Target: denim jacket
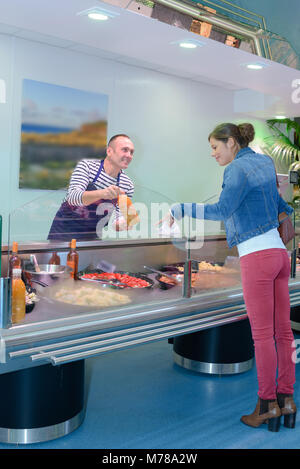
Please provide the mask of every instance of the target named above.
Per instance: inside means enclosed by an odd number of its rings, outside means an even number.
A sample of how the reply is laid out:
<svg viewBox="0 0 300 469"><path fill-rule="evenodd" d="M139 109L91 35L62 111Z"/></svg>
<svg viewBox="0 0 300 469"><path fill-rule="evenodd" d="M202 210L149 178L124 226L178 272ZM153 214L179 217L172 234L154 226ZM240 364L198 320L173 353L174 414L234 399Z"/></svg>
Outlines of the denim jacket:
<svg viewBox="0 0 300 469"><path fill-rule="evenodd" d="M226 166L223 178L222 191L218 202L214 204L198 204L192 203L174 204L171 209L172 215L178 219L185 215L200 218L199 213L204 219L224 221L228 244L230 248L244 241L278 227L278 213L285 212L289 215L294 211L279 195L276 183L276 173L273 161L269 156L256 153L251 148L247 147L241 149L231 163ZM202 210L198 210L200 205L202 206Z"/></svg>

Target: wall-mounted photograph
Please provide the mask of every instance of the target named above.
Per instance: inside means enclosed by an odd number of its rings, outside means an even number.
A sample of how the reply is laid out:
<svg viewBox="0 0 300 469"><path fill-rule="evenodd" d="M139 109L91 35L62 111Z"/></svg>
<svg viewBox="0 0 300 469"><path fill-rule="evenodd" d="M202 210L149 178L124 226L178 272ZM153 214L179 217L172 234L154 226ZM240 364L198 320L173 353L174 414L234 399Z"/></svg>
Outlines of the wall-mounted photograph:
<svg viewBox="0 0 300 469"><path fill-rule="evenodd" d="M84 158L97 158L105 156L107 136L108 95L90 92L47 83L23 79L22 100L21 139L19 188L53 190L66 188L72 172L78 161Z"/></svg>

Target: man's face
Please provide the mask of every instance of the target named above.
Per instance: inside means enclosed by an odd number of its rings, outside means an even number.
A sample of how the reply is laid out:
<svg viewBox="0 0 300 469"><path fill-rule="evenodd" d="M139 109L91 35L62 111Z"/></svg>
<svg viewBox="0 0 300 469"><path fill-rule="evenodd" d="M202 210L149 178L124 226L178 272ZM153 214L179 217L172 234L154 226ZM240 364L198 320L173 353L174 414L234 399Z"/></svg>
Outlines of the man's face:
<svg viewBox="0 0 300 469"><path fill-rule="evenodd" d="M129 138L120 136L115 139L107 148L107 156L110 162L116 167L120 169L126 169L131 162L133 157L134 151L134 146L132 142Z"/></svg>

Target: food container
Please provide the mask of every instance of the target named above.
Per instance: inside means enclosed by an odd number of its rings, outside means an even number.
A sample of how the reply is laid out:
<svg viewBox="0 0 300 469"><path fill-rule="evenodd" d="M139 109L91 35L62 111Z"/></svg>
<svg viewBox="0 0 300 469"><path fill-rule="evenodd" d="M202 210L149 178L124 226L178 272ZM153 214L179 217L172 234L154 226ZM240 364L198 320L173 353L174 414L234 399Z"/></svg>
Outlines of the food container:
<svg viewBox="0 0 300 469"><path fill-rule="evenodd" d="M38 272L35 271L35 267L31 265L25 268L24 271L26 279L30 282L35 282L40 284L44 284L44 286L49 286L57 282L57 281L66 279L70 277L70 273L71 271L70 267L66 266L49 264L39 264L40 271Z"/></svg>
<svg viewBox="0 0 300 469"><path fill-rule="evenodd" d="M180 263L171 264L162 266L160 269L161 271L166 272L170 274L183 274L184 272L184 267L185 263L183 262L178 262ZM197 272L198 270L198 262L193 260L192 261L192 272Z"/></svg>
<svg viewBox="0 0 300 469"><path fill-rule="evenodd" d="M120 271L116 271L112 273L110 272L104 272L99 269L86 269L86 270L78 273L78 278L81 280L90 282L90 281L99 283L108 284L112 287L120 289L124 288L129 289L127 288L151 289L155 282L150 278L144 274L128 272ZM149 285L142 287L137 285L133 286L129 284L126 284L124 279L119 277L123 275L125 277L129 276L136 279L144 280ZM105 275L102 281L99 277L97 280L97 275ZM114 278L115 274L119 274L118 277L120 280ZM104 278L107 277L107 279Z"/></svg>
<svg viewBox="0 0 300 469"><path fill-rule="evenodd" d="M37 301L39 301L39 300L36 295L36 289L32 288L31 287L27 285L26 288L26 314L32 312L35 306Z"/></svg>
<svg viewBox="0 0 300 469"><path fill-rule="evenodd" d="M178 285L176 277L174 277L174 283L172 283L172 280L165 277L166 281L164 281L164 276L163 276L160 274L155 277L158 283L160 288L164 290L167 290L174 287L174 286ZM170 274L170 272L167 273Z"/></svg>
<svg viewBox="0 0 300 469"><path fill-rule="evenodd" d="M110 286L94 282L84 282L68 279L46 288L42 288L39 293L39 297L44 300L53 305L54 310L62 310L67 314L74 314L92 311L94 312L103 309L108 310L112 308L114 309L122 306L126 306L132 302L134 292L129 289L118 291ZM93 298L96 294L101 303L94 303ZM112 297L116 300L111 301Z"/></svg>

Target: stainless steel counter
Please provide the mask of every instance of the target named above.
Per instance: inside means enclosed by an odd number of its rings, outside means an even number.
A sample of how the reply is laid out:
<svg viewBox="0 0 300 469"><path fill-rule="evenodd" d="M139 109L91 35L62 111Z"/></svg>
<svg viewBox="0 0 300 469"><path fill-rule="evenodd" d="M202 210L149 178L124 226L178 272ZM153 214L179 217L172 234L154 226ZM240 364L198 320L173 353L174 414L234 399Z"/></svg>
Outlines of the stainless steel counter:
<svg viewBox="0 0 300 469"><path fill-rule="evenodd" d="M60 303L40 301L32 312L26 316L24 322L6 329L0 329L0 373L26 368L50 362L55 365L86 358L152 341L165 339L245 319L246 314L241 287L194 292L192 298L183 298L180 285L165 291L160 289L156 284L152 289L134 292L131 304L118 308L79 310L75 307L65 307ZM143 246L141 250L135 250L135 263L139 264L147 255L144 249L157 249L159 252L156 257L169 262L178 260L178 250L169 243L158 242L152 246ZM291 305L300 305L300 277L290 280ZM208 259L212 252L221 252L220 249L207 243L208 249L202 251L199 259ZM125 248L131 252L132 246L123 246L123 258L126 258ZM89 253L90 246L83 251ZM109 253L113 246L104 251ZM105 252L101 249L101 256Z"/></svg>

